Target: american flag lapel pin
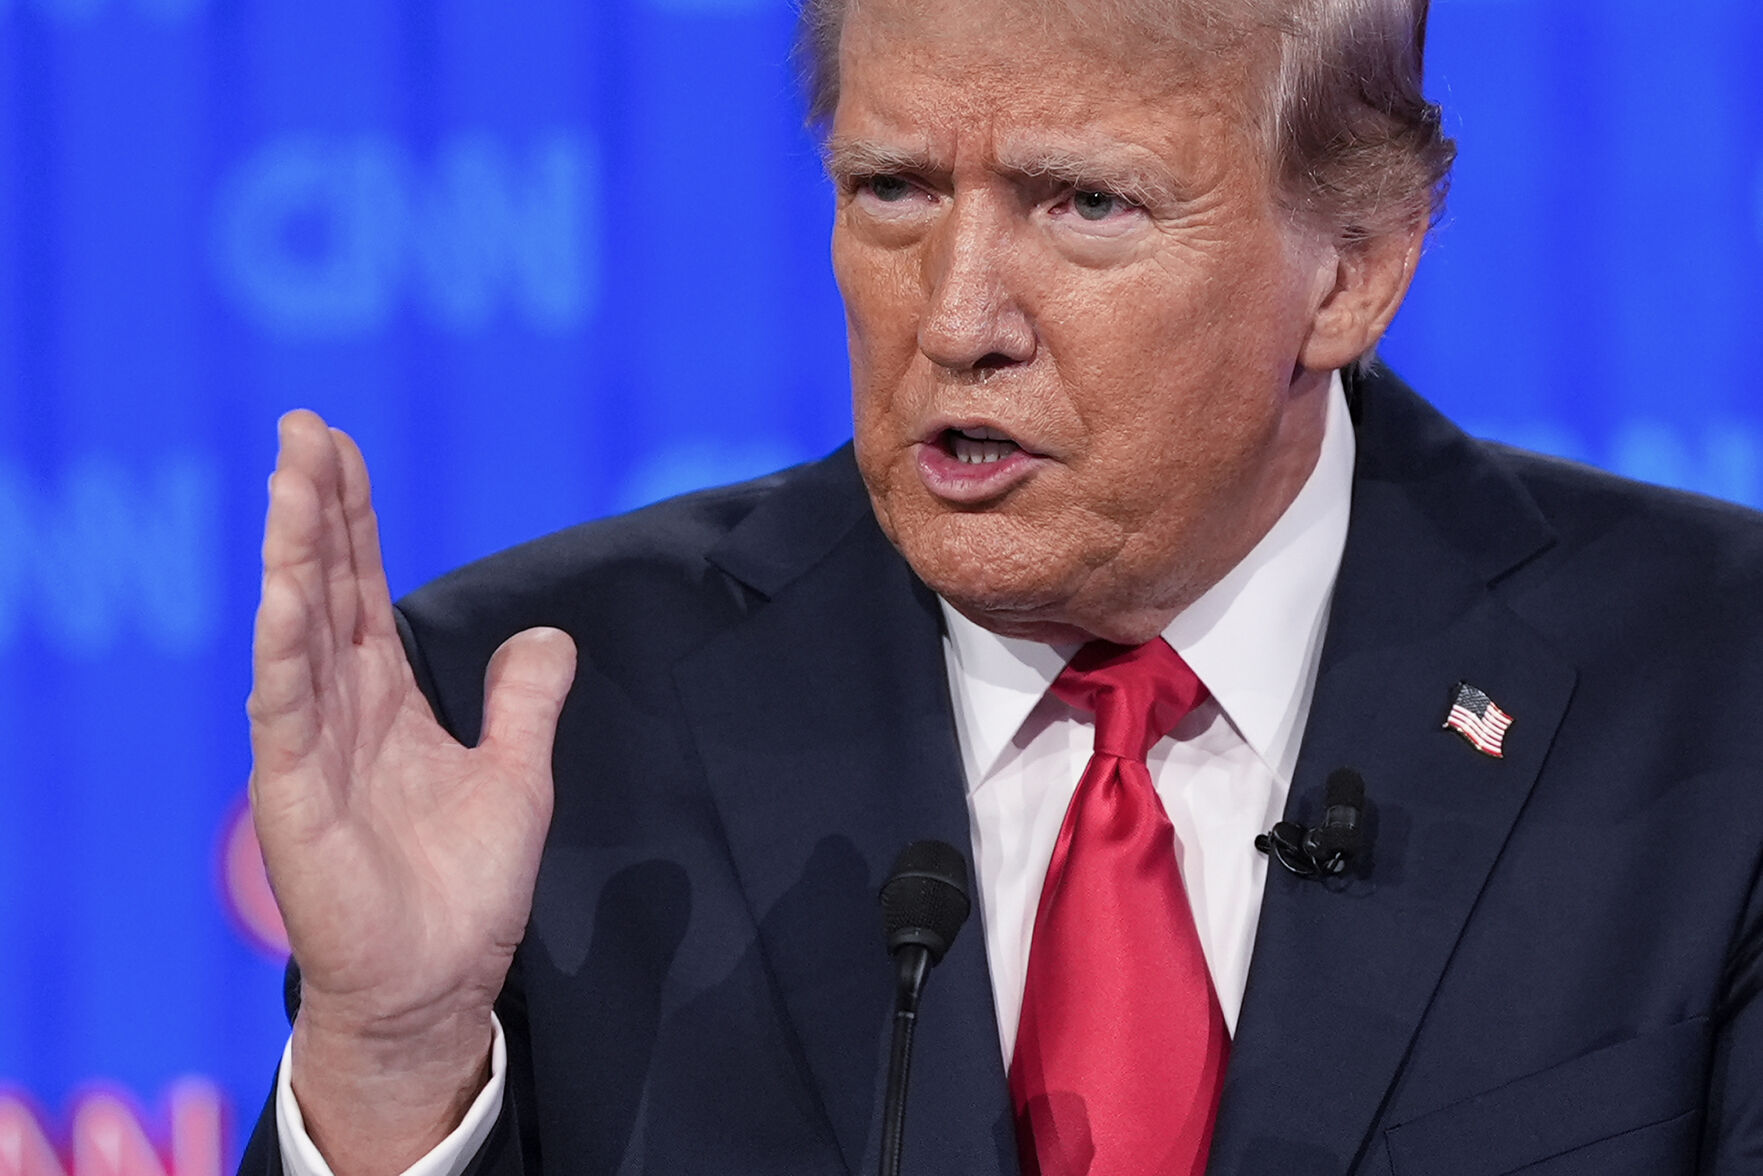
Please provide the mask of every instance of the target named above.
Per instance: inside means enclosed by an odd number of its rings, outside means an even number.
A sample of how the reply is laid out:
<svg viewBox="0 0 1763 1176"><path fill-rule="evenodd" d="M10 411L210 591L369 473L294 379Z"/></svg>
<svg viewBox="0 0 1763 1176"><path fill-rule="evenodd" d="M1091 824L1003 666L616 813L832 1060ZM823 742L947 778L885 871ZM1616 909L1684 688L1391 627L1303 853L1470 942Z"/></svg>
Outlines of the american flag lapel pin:
<svg viewBox="0 0 1763 1176"><path fill-rule="evenodd" d="M1452 689L1449 710L1442 727L1457 732L1478 751L1493 758L1503 758L1503 737L1514 719L1498 707L1485 692L1466 682L1459 681Z"/></svg>

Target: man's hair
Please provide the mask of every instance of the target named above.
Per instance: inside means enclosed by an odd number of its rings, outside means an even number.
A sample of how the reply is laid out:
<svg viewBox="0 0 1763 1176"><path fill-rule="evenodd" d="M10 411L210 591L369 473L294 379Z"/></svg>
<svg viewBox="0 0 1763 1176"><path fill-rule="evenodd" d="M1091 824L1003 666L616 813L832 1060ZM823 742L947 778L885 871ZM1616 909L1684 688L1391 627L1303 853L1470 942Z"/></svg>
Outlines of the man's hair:
<svg viewBox="0 0 1763 1176"><path fill-rule="evenodd" d="M1425 99L1423 85L1425 37L1430 0L1111 0L1098 3L1135 26L1154 28L1210 52L1240 49L1259 31L1277 37L1277 52L1266 70L1266 99L1252 117L1264 132L1269 166L1281 197L1293 211L1346 244L1378 238L1438 219L1456 149L1444 132L1439 107ZM845 16L857 0L802 0L798 47L807 85L809 122L825 126L838 103L838 44ZM1047 8L1063 0L1024 0Z"/></svg>

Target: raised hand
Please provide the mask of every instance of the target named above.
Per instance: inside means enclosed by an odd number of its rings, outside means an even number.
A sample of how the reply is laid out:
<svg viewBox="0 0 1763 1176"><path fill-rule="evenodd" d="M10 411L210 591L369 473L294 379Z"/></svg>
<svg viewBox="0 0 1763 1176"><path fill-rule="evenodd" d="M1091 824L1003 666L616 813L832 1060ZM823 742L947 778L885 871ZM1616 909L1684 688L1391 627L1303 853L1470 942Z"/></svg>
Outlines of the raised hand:
<svg viewBox="0 0 1763 1176"><path fill-rule="evenodd" d="M483 1080L490 1041L489 1011L524 928L552 803L551 750L556 721L575 669L571 638L555 629L531 629L509 639L492 658L487 672L483 735L477 748L465 748L439 727L413 678L395 627L363 458L351 439L303 410L283 418L263 548L264 576L255 633L254 684L249 704L254 762L250 789L258 837L303 981L303 1002L294 1037L294 1082L309 1132L337 1173L399 1171L450 1131Z"/></svg>

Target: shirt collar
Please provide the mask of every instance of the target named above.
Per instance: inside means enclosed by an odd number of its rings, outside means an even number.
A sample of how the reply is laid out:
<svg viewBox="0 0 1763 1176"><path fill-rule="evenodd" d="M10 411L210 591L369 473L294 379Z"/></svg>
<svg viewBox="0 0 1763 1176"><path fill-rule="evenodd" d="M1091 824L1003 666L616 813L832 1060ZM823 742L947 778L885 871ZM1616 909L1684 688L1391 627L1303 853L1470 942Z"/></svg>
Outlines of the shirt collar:
<svg viewBox="0 0 1763 1176"><path fill-rule="evenodd" d="M1291 504L1246 558L1170 623L1163 635L1197 673L1246 744L1280 780L1289 785L1310 704L1329 605L1346 538L1356 446L1340 375L1336 372L1330 389L1324 434L1316 465ZM969 787L985 778L1077 647L1056 646L993 634L942 602L946 633L945 650Z"/></svg>

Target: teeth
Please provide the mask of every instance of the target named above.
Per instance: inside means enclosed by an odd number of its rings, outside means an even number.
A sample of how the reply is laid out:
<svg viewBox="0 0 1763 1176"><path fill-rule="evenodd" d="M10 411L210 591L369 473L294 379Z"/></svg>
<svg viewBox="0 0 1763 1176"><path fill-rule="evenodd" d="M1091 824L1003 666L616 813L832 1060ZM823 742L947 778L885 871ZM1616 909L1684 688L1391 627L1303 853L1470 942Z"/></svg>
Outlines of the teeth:
<svg viewBox="0 0 1763 1176"><path fill-rule="evenodd" d="M987 464L999 461L1018 451L1018 446L995 430L985 429L953 431L949 434L951 455L964 464Z"/></svg>

